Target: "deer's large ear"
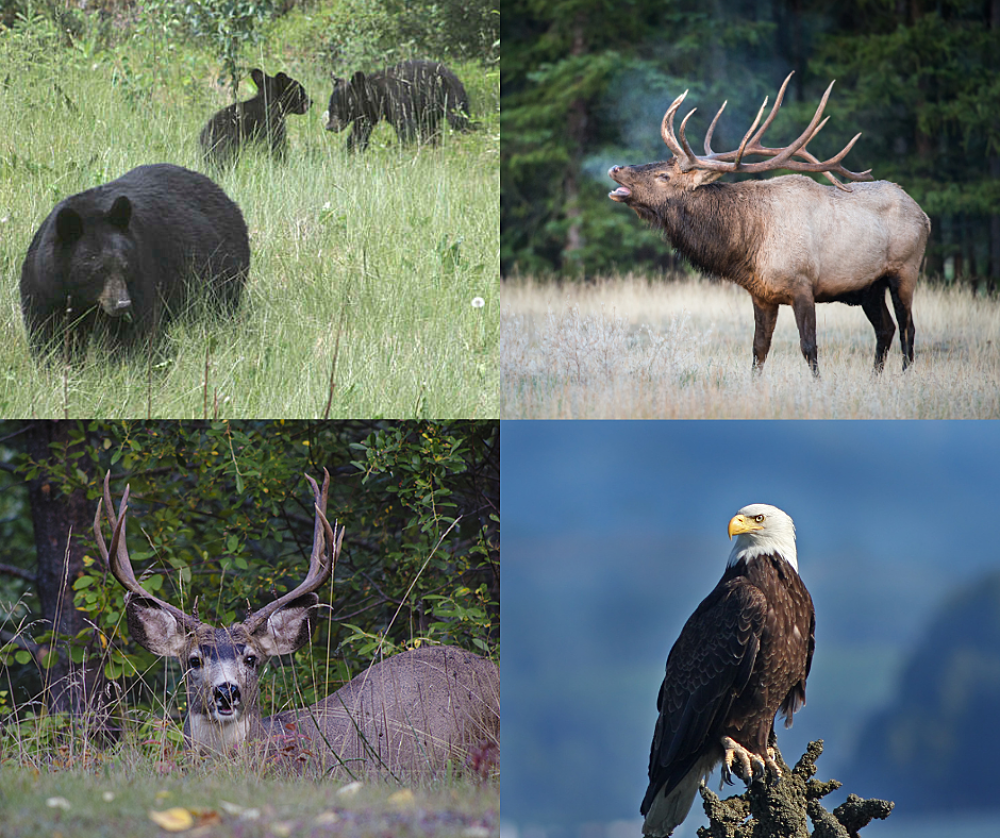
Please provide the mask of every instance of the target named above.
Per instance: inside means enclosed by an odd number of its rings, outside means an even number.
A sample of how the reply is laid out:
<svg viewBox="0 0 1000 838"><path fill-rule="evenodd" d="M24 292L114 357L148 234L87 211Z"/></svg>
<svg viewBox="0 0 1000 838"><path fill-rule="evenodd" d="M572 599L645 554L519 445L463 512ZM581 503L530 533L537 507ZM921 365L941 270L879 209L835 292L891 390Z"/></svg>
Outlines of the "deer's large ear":
<svg viewBox="0 0 1000 838"><path fill-rule="evenodd" d="M309 593L295 599L269 616L254 632L253 636L259 643L262 650L269 655L277 655L290 654L309 642L314 624L311 619L318 601L317 594Z"/></svg>
<svg viewBox="0 0 1000 838"><path fill-rule="evenodd" d="M126 597L126 615L130 633L134 640L149 651L157 655L179 657L185 649L188 633L184 625L171 613L154 600L130 594Z"/></svg>

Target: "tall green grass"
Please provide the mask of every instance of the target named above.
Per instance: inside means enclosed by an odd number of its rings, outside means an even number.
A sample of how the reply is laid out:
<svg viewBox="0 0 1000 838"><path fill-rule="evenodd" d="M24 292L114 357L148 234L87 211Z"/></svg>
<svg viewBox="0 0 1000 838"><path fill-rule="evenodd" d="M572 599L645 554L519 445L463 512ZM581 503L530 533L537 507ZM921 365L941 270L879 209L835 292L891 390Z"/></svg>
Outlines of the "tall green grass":
<svg viewBox="0 0 1000 838"><path fill-rule="evenodd" d="M169 162L205 171L196 140L202 125L226 100L217 62L194 47L136 37L107 50L88 40L68 46L56 32L41 27L0 34L0 61L8 78L0 92L0 416L201 417L324 416L441 417L498 415L499 251L499 73L472 62L454 66L469 89L477 132L447 135L439 145L399 146L390 127L381 126L368 153L348 155L345 136L325 132L323 116L330 89L325 70L276 34L252 60L272 74L283 69L304 83L315 104L305 116L288 118L290 151L284 165L257 151L246 155L235 170L211 175L241 207L250 231L252 264L243 307L232 323L205 314L176 321L168 328L165 354L113 362L95 345L80 364L40 363L31 356L21 320L18 284L21 264L34 231L59 200L149 162ZM240 98L253 95L248 83Z"/></svg>

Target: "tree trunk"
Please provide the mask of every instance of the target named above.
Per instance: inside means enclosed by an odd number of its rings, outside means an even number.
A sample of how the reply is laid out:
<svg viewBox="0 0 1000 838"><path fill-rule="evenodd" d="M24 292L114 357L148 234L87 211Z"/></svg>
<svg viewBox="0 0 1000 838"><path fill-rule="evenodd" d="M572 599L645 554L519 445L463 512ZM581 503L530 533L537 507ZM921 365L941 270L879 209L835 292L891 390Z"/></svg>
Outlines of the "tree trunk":
<svg viewBox="0 0 1000 838"><path fill-rule="evenodd" d="M995 213L989 216L989 259L987 288L989 295L995 293L1000 284L1000 214ZM990 0L989 26L991 30L995 31L1000 28L1000 0ZM989 159L989 166L990 178L1000 182L1000 156L992 155Z"/></svg>
<svg viewBox="0 0 1000 838"><path fill-rule="evenodd" d="M586 101L582 97L578 97L571 103L568 115L567 128L570 141L570 158L564 181L565 213L568 223L566 239L562 255L562 268L575 273L577 255L584 245L582 230L582 214L580 204L580 173L588 118ZM582 12L577 14L573 24L571 55L578 56L585 54L584 24L586 18Z"/></svg>
<svg viewBox="0 0 1000 838"><path fill-rule="evenodd" d="M73 606L73 583L84 572L83 560L95 510L82 485L66 493L66 472L87 469L90 464L86 456L69 459L83 443L70 444L70 432L77 424L69 421L35 421L26 426L25 449L31 460L41 466L37 476L28 482L37 556L36 586L45 629L53 629L51 639L41 644L38 656L42 672L46 704L50 712L69 712L74 715L102 710L105 683L100 659L87 663L89 655L84 655L84 664L73 663L71 652L71 640L88 627L83 614Z"/></svg>

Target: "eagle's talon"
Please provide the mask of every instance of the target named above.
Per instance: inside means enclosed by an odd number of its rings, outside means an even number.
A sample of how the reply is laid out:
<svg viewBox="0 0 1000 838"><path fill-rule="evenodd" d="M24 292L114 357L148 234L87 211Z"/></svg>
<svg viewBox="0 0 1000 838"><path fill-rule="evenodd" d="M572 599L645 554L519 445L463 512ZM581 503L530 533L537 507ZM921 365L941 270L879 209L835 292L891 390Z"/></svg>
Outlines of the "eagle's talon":
<svg viewBox="0 0 1000 838"><path fill-rule="evenodd" d="M734 773L749 786L756 782L769 782L769 774L771 784L776 783L781 777L781 771L774 758L776 752L772 748L768 748L765 758L748 750L730 737L722 737L721 743L724 750L722 769L722 780L732 786L732 773Z"/></svg>

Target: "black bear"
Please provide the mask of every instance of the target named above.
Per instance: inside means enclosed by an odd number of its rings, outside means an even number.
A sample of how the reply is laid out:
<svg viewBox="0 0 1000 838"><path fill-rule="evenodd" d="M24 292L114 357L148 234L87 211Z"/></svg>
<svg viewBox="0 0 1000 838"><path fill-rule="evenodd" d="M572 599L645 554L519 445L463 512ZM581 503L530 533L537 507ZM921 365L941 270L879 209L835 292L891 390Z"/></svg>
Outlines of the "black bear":
<svg viewBox="0 0 1000 838"><path fill-rule="evenodd" d="M247 228L238 206L216 184L202 174L170 164L143 165L112 181L69 197L58 203L34 235L22 267L20 288L24 320L33 349L40 352L68 333L75 350L81 348L94 330L106 335L113 346L145 346L191 298L192 293L208 294L227 314L235 313L249 269L250 252Z"/></svg>
<svg viewBox="0 0 1000 838"><path fill-rule="evenodd" d="M383 118L394 126L399 140L405 143L417 139L435 141L439 121L445 116L454 130L469 131L469 102L464 86L452 71L438 61L414 60L368 75L359 71L349 80L335 78L329 105L327 130L338 132L353 122L353 127L348 139L348 149L365 149L375 125Z"/></svg>
<svg viewBox="0 0 1000 838"><path fill-rule="evenodd" d="M302 85L282 72L272 77L255 68L250 71L258 92L253 98L229 106L216 113L205 125L200 135L200 143L207 161L221 168L234 162L241 144L248 141L266 143L278 159L284 159L287 144L285 118L289 114L305 114L312 103Z"/></svg>

